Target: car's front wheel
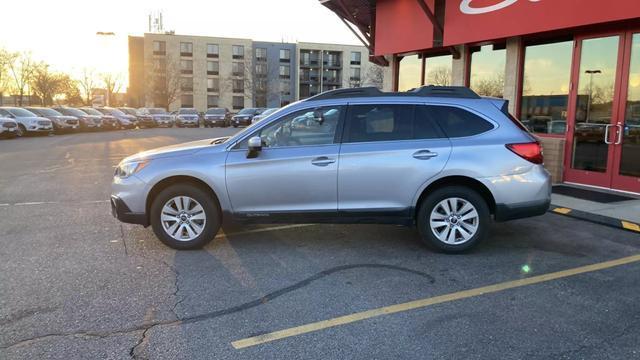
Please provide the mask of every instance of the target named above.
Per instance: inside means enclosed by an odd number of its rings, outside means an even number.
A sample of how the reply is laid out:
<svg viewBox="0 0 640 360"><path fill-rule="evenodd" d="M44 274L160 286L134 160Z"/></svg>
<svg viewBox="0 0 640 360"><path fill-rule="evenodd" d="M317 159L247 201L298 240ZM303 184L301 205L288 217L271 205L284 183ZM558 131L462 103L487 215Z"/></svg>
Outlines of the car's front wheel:
<svg viewBox="0 0 640 360"><path fill-rule="evenodd" d="M465 251L478 244L486 236L490 220L490 213L487 203L480 194L470 188L459 186L450 186L436 190L423 201L419 209L417 222L422 241L442 251L449 253L457 253Z"/></svg>
<svg viewBox="0 0 640 360"><path fill-rule="evenodd" d="M160 192L153 201L150 211L151 224L155 234L162 242L172 248L181 250L201 248L212 240L219 230L221 223L221 214L216 202L208 192L195 185L185 184L178 184L169 187Z"/></svg>

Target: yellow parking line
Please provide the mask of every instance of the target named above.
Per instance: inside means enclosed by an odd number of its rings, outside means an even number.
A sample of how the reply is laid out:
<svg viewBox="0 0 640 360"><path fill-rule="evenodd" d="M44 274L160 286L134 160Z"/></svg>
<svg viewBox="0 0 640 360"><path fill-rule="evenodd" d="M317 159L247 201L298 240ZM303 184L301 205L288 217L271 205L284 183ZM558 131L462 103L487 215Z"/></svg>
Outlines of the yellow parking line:
<svg viewBox="0 0 640 360"><path fill-rule="evenodd" d="M572 209L566 208L556 208L552 210L554 212L566 215L572 211Z"/></svg>
<svg viewBox="0 0 640 360"><path fill-rule="evenodd" d="M634 231L639 232L640 232L640 225L633 223L625 221L621 221L623 228Z"/></svg>
<svg viewBox="0 0 640 360"><path fill-rule="evenodd" d="M236 349L241 349L286 338L360 321L380 316L422 308L434 305L478 296L530 285L542 283L577 275L606 269L636 262L640 262L640 254L605 262L575 268L541 275L528 278L510 281L473 289L418 300L370 310L303 325L234 341L230 344Z"/></svg>

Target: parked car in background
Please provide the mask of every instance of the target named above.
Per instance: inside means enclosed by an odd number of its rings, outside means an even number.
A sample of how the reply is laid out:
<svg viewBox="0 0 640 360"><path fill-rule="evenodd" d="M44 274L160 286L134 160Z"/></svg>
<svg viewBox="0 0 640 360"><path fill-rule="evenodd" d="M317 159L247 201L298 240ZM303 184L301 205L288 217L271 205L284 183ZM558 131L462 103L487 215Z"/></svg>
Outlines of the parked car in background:
<svg viewBox="0 0 640 360"><path fill-rule="evenodd" d="M53 127L55 133L67 133L73 131L78 130L80 125L80 121L77 117L73 116L66 116L55 110L50 108L40 107L25 107L25 109L37 115L38 116L46 118L52 121Z"/></svg>
<svg viewBox="0 0 640 360"><path fill-rule="evenodd" d="M267 108L259 114L254 116L252 120L252 124L257 122L263 119L269 115L280 109L278 108Z"/></svg>
<svg viewBox="0 0 640 360"><path fill-rule="evenodd" d="M147 114L142 114L136 109L128 107L119 107L118 109L126 114L131 115L136 117L137 121L137 126L140 128L152 128L157 126L155 122L151 116Z"/></svg>
<svg viewBox="0 0 640 360"><path fill-rule="evenodd" d="M22 136L29 134L33 134L42 133L49 134L53 132L53 126L51 120L39 116L25 109L16 107L0 107L0 117L7 117L15 120L18 126L17 135Z"/></svg>
<svg viewBox="0 0 640 360"><path fill-rule="evenodd" d="M175 115L176 119L175 123L177 127L199 127L199 119L200 119L198 111L194 108L180 108Z"/></svg>
<svg viewBox="0 0 640 360"><path fill-rule="evenodd" d="M18 126L15 120L8 118L4 117L0 117L0 138L13 138L17 136L17 130Z"/></svg>
<svg viewBox="0 0 640 360"><path fill-rule="evenodd" d="M246 108L239 111L236 115L232 117L232 121L231 122L234 127L251 125L253 117L260 114L264 109L262 108Z"/></svg>
<svg viewBox="0 0 640 360"><path fill-rule="evenodd" d="M174 120L171 114L168 113L165 109L161 108L140 108L138 110L140 114L147 115L151 116L155 122L157 126L162 127L172 127L174 123Z"/></svg>
<svg viewBox="0 0 640 360"><path fill-rule="evenodd" d="M71 116L75 117L79 119L79 129L86 131L94 131L100 129L102 126L102 116L98 115L90 115L76 108L59 106L56 106L51 108L62 114L67 116Z"/></svg>
<svg viewBox="0 0 640 360"><path fill-rule="evenodd" d="M120 128L120 124L118 120L114 116L105 114L93 108L89 107L83 107L78 109L90 115L95 116L100 116L102 124L101 130L112 130Z"/></svg>
<svg viewBox="0 0 640 360"><path fill-rule="evenodd" d="M94 108L103 114L113 116L119 123L120 128L131 129L136 128L137 118L134 116L126 114L120 110L115 108L107 107Z"/></svg>
<svg viewBox="0 0 640 360"><path fill-rule="evenodd" d="M204 117L204 127L215 127L217 126L222 127L226 127L230 125L231 115L230 111L226 108L221 108L215 107L217 108L210 108L205 112Z"/></svg>

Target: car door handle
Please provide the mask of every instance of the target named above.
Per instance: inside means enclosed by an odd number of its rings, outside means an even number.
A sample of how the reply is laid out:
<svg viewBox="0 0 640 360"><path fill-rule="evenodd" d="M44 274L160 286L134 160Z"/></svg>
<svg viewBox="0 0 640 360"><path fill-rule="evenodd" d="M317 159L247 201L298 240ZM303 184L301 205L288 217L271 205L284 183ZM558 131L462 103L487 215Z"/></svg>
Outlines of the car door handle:
<svg viewBox="0 0 640 360"><path fill-rule="evenodd" d="M322 157L318 157L312 160L311 163L316 166L328 166L328 165L336 162L336 160L334 159L329 158L325 156L320 156Z"/></svg>
<svg viewBox="0 0 640 360"><path fill-rule="evenodd" d="M429 151L430 150L419 150L413 154L413 157L420 160L428 160L437 156L438 156L438 153Z"/></svg>

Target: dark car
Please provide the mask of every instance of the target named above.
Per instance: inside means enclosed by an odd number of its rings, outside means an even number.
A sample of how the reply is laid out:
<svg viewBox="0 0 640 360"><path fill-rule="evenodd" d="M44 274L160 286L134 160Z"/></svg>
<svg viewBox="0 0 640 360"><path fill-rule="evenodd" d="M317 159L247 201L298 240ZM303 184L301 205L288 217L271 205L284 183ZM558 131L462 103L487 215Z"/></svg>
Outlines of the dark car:
<svg viewBox="0 0 640 360"><path fill-rule="evenodd" d="M198 111L194 108L180 108L177 112L175 116L175 123L177 127L199 127L199 123L200 117Z"/></svg>
<svg viewBox="0 0 640 360"><path fill-rule="evenodd" d="M49 108L41 107L25 107L25 109L41 117L51 120L55 133L67 133L79 129L79 119L74 116L68 116L64 115L57 111Z"/></svg>
<svg viewBox="0 0 640 360"><path fill-rule="evenodd" d="M222 127L226 127L230 125L231 119L231 114L227 108L209 108L204 115L204 127L215 127L217 126Z"/></svg>
<svg viewBox="0 0 640 360"><path fill-rule="evenodd" d="M155 126L162 127L168 127L168 128L173 126L174 122L173 116L164 109L162 108L142 108L138 109L139 114L151 116L155 123Z"/></svg>
<svg viewBox="0 0 640 360"><path fill-rule="evenodd" d="M110 107L100 107L95 109L103 114L113 116L118 121L120 129L134 129L137 124L137 118L134 116L126 114L118 109Z"/></svg>
<svg viewBox="0 0 640 360"><path fill-rule="evenodd" d="M104 114L97 110L93 108L89 107L84 107L79 109L89 115L100 116L102 120L102 130L111 130L120 129L120 122L113 116Z"/></svg>
<svg viewBox="0 0 640 360"><path fill-rule="evenodd" d="M234 127L251 125L254 116L258 115L266 109L263 108L246 108L239 111L236 115L232 117L231 123Z"/></svg>
<svg viewBox="0 0 640 360"><path fill-rule="evenodd" d="M119 107L118 109L128 115L135 116L137 119L137 126L140 128L152 128L158 126L153 118L153 117L147 114L143 114L136 109L128 107Z"/></svg>
<svg viewBox="0 0 640 360"><path fill-rule="evenodd" d="M75 108L59 106L51 107L56 111L67 116L71 116L75 117L79 119L79 129L86 131L94 131L98 130L102 128L102 115L90 115L83 111Z"/></svg>

